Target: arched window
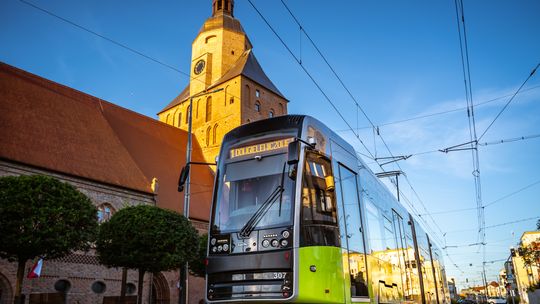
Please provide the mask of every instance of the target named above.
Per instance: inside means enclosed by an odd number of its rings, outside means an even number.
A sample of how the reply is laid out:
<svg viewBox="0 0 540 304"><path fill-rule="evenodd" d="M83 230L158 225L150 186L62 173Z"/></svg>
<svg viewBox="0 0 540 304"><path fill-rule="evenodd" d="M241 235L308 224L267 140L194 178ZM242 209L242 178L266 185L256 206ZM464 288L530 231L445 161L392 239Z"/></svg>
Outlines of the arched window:
<svg viewBox="0 0 540 304"><path fill-rule="evenodd" d="M215 145L217 140L217 132L218 124L215 124L213 128L213 132L212 143L213 144Z"/></svg>
<svg viewBox="0 0 540 304"><path fill-rule="evenodd" d="M211 128L212 130L211 126L209 126L206 131L206 146L209 146L210 144L210 142Z"/></svg>
<svg viewBox="0 0 540 304"><path fill-rule="evenodd" d="M97 215L98 219L98 223L102 223L107 221L111 218L115 211L115 210L110 204L106 203L99 205L97 209L98 209Z"/></svg>
<svg viewBox="0 0 540 304"><path fill-rule="evenodd" d="M272 109L270 109L269 114L269 115L270 118L274 117L274 110Z"/></svg>
<svg viewBox="0 0 540 304"><path fill-rule="evenodd" d="M180 112L178 112L177 117L178 127L182 126L181 125L182 117L182 113Z"/></svg>
<svg viewBox="0 0 540 304"><path fill-rule="evenodd" d="M170 116L170 114L167 114L166 117L165 121L168 125L169 124Z"/></svg>
<svg viewBox="0 0 540 304"><path fill-rule="evenodd" d="M188 124L189 122L190 110L190 106L188 106L186 112L185 123Z"/></svg>
<svg viewBox="0 0 540 304"><path fill-rule="evenodd" d="M256 98L260 98L260 92L257 88L255 94Z"/></svg>
<svg viewBox="0 0 540 304"><path fill-rule="evenodd" d="M260 112L261 105L259 101L256 101L254 105L254 108L256 112Z"/></svg>
<svg viewBox="0 0 540 304"><path fill-rule="evenodd" d="M195 118L198 118L199 108L199 101L201 100L197 100L196 105Z"/></svg>
<svg viewBox="0 0 540 304"><path fill-rule="evenodd" d="M212 118L212 98L211 96L207 98L206 105L206 116L205 121L207 122L211 120Z"/></svg>
<svg viewBox="0 0 540 304"><path fill-rule="evenodd" d="M248 104L250 103L251 99L251 90L248 84L247 86L246 84L245 88L246 100Z"/></svg>

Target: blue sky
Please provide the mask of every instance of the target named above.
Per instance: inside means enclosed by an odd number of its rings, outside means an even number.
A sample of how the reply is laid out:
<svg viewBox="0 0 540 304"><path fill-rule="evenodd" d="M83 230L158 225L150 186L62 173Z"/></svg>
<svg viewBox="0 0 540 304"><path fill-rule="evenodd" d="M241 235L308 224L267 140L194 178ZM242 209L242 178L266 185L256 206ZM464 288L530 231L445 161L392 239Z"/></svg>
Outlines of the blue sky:
<svg viewBox="0 0 540 304"><path fill-rule="evenodd" d="M468 141L467 111L461 110L400 123L384 124L429 114L462 108L466 106L454 1L289 1L288 5L374 123L395 155L405 155L443 148ZM33 73L152 117L182 90L188 81L187 77L46 14L20 1L4 0L0 2L0 60ZM473 97L475 103L489 102L475 108L477 129L480 135L510 97L495 99L514 93L540 60L540 2L534 0L512 1L466 1L464 5L467 28ZM211 15L210 0L158 1L86 1L28 0L34 4L188 73L190 68L191 43L205 19ZM346 138L362 153L367 153L340 118L246 0L236 0L235 13L254 44L254 53L271 79L289 100L289 113L309 114L320 119ZM414 156L399 163L419 197L402 181L402 191L420 213L426 213L420 199L430 213L476 207L470 151L466 151L446 154L437 152ZM368 123L307 40L279 1L252 0L303 63L352 126L360 128L358 132L370 151L380 157L389 156L379 137L374 137ZM487 204L540 180L539 166L540 137L516 142L484 146L479 149L483 200ZM532 77L480 142L488 142L517 137L540 134L540 74ZM486 227L540 215L540 183L485 208ZM435 215L428 222L448 246L476 243L476 210ZM535 229L534 220L487 229L486 261L504 259L524 231ZM465 278L479 282L482 258L476 246L447 249L458 269L446 258L447 272L465 287ZM493 281L503 262L488 263L488 279ZM388 165L384 169L395 170L396 166Z"/></svg>

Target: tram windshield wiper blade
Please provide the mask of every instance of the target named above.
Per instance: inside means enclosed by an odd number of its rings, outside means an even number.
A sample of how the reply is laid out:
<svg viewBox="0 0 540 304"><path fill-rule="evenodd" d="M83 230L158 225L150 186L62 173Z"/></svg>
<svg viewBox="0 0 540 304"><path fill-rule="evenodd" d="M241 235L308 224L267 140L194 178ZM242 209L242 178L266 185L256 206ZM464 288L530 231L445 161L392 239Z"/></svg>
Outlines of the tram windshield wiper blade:
<svg viewBox="0 0 540 304"><path fill-rule="evenodd" d="M252 216L241 229L240 234L241 237L248 237L251 233L258 223L270 208L273 203L279 197L281 197L281 193L285 190L282 185L278 185L274 191L270 195L261 205Z"/></svg>

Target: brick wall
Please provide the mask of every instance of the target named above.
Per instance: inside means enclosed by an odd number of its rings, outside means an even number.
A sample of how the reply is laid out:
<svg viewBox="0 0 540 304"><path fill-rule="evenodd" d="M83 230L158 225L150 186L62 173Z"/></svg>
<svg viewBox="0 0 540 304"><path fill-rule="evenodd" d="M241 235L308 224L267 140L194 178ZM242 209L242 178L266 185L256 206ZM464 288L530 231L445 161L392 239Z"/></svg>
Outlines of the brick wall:
<svg viewBox="0 0 540 304"><path fill-rule="evenodd" d="M87 304L102 303L104 296L120 296L121 278L121 270L100 265L93 251L88 252L78 252L57 260L47 260L43 262L42 277L34 279L24 279L22 291L26 296L26 303L28 303L30 294L49 293L55 293L55 283L60 280L67 280L71 286L66 296L67 303ZM154 204L154 198L152 194L144 194L124 189L46 171L15 163L0 160L0 176L40 174L49 175L74 185L77 189L87 195L96 206L106 203L118 210L125 206L130 206L144 204ZM11 263L6 260L0 259L0 288L2 288L2 297L0 303L12 303L12 296L15 290L15 286L17 267L16 263ZM161 286L167 286L170 303L178 303L178 291L177 284L179 276L178 271L162 272ZM191 289L190 296L190 303L196 303L204 297L204 280L199 278L190 278ZM144 279L144 287L143 291L144 303L148 303L150 281L151 275L147 274ZM138 286L138 272L134 270L129 270L127 282ZM101 282L106 286L104 293L95 293L92 289L92 283ZM208 226L206 222L193 221L193 226L200 232L206 232ZM26 275L35 261L29 261L26 265Z"/></svg>

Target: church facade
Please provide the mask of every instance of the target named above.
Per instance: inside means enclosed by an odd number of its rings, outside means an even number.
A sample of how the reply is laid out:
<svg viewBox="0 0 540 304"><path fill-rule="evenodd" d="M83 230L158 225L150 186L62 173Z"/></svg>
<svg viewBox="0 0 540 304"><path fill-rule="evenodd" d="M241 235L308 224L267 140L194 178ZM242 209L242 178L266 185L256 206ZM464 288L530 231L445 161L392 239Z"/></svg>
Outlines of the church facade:
<svg viewBox="0 0 540 304"><path fill-rule="evenodd" d="M105 221L123 206L144 204L153 205L182 213L184 196L177 191L178 175L185 162L188 122L187 116L190 100L193 106L193 161L213 162L218 153L222 138L226 133L239 125L287 113L287 100L266 75L254 55L251 44L240 23L234 16L234 0L212 0L212 17L206 20L192 44L190 81L182 92L158 113L158 120L141 115L108 102L0 62L0 135L0 176L38 174L49 175L71 184L89 197L98 210L98 221ZM94 252L75 252L61 259L45 261L41 278L23 280L23 291L27 303L109 303L120 294L121 270L107 268L98 262ZM192 175L190 217L192 224L203 234L207 229L213 184L212 167L198 166L191 169ZM172 271L148 275L144 277L143 303L177 303L180 292L178 288L179 272ZM0 304L12 303L15 287L16 265L0 258ZM200 303L204 297L204 281L200 278L190 277L189 303ZM137 273L131 269L128 273L128 295L136 295ZM26 268L30 268L34 261L29 261ZM40 123L27 124L28 120Z"/></svg>
<svg viewBox="0 0 540 304"><path fill-rule="evenodd" d="M258 120L287 114L287 100L263 71L254 54L252 45L239 21L234 18L234 0L212 0L212 16L206 20L192 44L191 69L189 83L179 95L158 113L159 120L168 124L184 130L188 130L188 116L191 99L192 108L192 131L201 147L205 158L207 162L213 162L218 154L220 144L224 134L240 125Z"/></svg>

